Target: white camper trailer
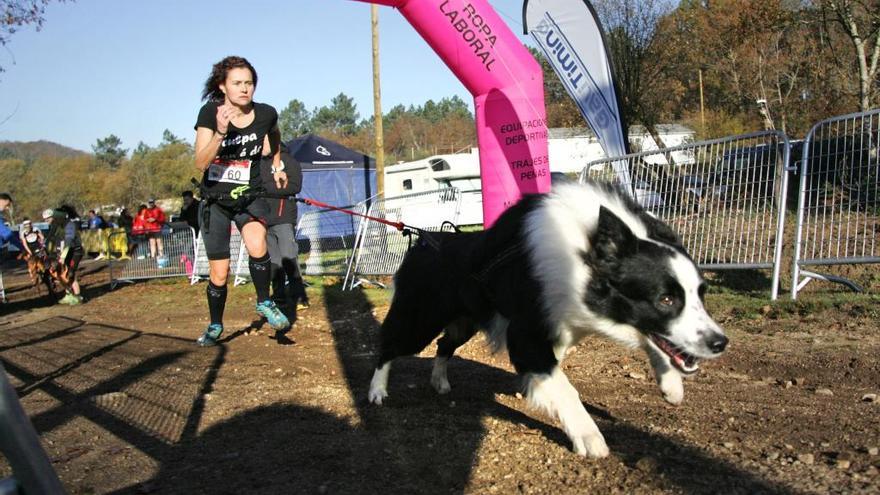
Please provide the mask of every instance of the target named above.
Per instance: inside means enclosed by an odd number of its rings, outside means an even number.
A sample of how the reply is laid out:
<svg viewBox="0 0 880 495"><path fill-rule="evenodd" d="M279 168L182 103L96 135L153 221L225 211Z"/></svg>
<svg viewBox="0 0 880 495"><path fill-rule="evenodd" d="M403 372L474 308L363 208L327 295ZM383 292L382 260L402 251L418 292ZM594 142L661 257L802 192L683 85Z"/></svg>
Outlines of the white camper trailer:
<svg viewBox="0 0 880 495"><path fill-rule="evenodd" d="M452 187L456 188L462 193L461 207L458 223L462 225L482 224L482 196L480 175L479 150L472 147L469 153L435 155L419 160L385 166L385 194L388 198ZM589 128L550 128L548 146L551 176L554 181L564 179L564 174L572 175L580 172L588 163L606 158L594 133ZM693 141L695 132L683 125L658 125L657 129L666 147L676 146ZM642 126L631 126L629 139L634 149L649 151L658 148L648 132ZM673 152L672 157L677 164L694 163L691 150ZM656 164L665 163L665 155L658 154L645 159L645 163Z"/></svg>
<svg viewBox="0 0 880 495"><path fill-rule="evenodd" d="M482 224L482 196L479 160L479 151L473 147L469 153L435 155L419 160L385 166L385 196L389 198L408 194L431 191L452 187L457 188L462 195L458 223L460 225Z"/></svg>

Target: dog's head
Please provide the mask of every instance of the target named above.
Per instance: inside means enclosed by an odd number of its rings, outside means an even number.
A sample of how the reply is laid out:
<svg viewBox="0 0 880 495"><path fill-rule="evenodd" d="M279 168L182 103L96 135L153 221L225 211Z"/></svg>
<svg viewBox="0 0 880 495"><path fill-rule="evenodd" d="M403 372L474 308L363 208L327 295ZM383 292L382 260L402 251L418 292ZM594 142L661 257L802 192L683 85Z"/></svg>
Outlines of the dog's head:
<svg viewBox="0 0 880 495"><path fill-rule="evenodd" d="M723 352L728 341L722 330L705 310L703 298L708 288L696 265L683 249L677 237L668 226L644 213L639 214L639 220L648 232L648 238L638 238L626 223L605 207L601 207L596 230L590 236L591 251L583 257L592 270L584 303L595 313L615 324L629 325L645 335L652 346L668 356L677 369L687 374L697 371L699 360L715 358Z"/></svg>

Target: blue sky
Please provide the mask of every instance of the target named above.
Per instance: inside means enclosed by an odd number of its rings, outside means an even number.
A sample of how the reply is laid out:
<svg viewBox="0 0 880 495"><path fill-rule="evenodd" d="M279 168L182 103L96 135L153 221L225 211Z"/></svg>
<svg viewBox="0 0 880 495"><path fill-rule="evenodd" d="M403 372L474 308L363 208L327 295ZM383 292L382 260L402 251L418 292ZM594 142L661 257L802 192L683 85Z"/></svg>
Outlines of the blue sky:
<svg viewBox="0 0 880 495"><path fill-rule="evenodd" d="M45 139L88 152L97 139L116 134L130 150L140 141L156 146L165 128L192 142L201 89L213 63L230 53L247 57L258 70L259 82L255 99L282 109L293 98L303 101L309 109L330 104L330 99L341 92L353 98L363 119L372 113L370 5L349 0L198 0L78 0L74 3L50 3L41 32L28 27L13 35L5 50L0 50L0 63L7 70L0 75L0 141L31 141ZM397 104L418 104L456 95L472 105L472 97L401 15L389 7L379 7L383 111ZM520 34L522 0L489 0L514 33Z"/></svg>

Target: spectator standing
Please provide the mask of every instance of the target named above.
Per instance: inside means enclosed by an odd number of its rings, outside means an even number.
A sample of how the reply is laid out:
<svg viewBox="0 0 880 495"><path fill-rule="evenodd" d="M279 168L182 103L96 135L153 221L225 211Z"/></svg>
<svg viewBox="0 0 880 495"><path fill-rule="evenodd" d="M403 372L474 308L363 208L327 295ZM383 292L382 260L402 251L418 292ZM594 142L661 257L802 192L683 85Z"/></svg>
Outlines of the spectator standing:
<svg viewBox="0 0 880 495"><path fill-rule="evenodd" d="M94 260L101 260L109 257L109 233L101 232L104 229L108 228L109 226L103 217L94 210L90 210L88 213L88 228L92 233L90 239L98 243L99 254Z"/></svg>
<svg viewBox="0 0 880 495"><path fill-rule="evenodd" d="M145 213L147 209L147 204L141 204L133 220L132 229L132 241L129 248L129 256L136 257L135 252L138 248L139 244L143 241L146 235L145 231L146 227Z"/></svg>
<svg viewBox="0 0 880 495"><path fill-rule="evenodd" d="M123 208L120 212L118 220L118 226L124 229L129 236L132 230L133 224L133 218L127 208Z"/></svg>
<svg viewBox="0 0 880 495"><path fill-rule="evenodd" d="M106 223L103 217L97 214L95 210L90 210L88 213L89 218L88 222L88 226L89 230L97 230L102 229L107 227Z"/></svg>
<svg viewBox="0 0 880 495"><path fill-rule="evenodd" d="M138 211L133 221L132 231L133 235L141 236L145 234L146 225L146 221L145 217L147 208L147 204L141 204L138 209Z"/></svg>
<svg viewBox="0 0 880 495"><path fill-rule="evenodd" d="M268 227L267 244L271 262L272 276L272 295L276 303L287 306L294 311L307 308L309 304L298 262L298 248L295 236L295 227L297 219L297 207L295 199L277 198L266 198L269 208L269 212L266 218ZM288 177L287 187L279 189L272 178L271 169L271 160L262 160L261 165L261 175L266 192L289 194L293 197L302 190L302 170L300 164L285 151L281 152L281 161Z"/></svg>
<svg viewBox="0 0 880 495"><path fill-rule="evenodd" d="M198 233L200 227L199 222L199 214L201 203L199 200L194 198L193 191L183 191L181 195L183 200L182 207L179 215L181 220L185 222Z"/></svg>
<svg viewBox="0 0 880 495"><path fill-rule="evenodd" d="M132 231L134 219L131 215L127 208L121 208L117 221L117 225L125 231L126 237L126 244L123 250L122 257L123 259L127 259L132 253L132 246L134 246L134 242L132 236Z"/></svg>
<svg viewBox="0 0 880 495"><path fill-rule="evenodd" d="M11 196L7 193L0 193L0 246L8 242L17 247L20 251L24 251L21 241L7 225L7 219L8 211L11 210L13 203Z"/></svg>
<svg viewBox="0 0 880 495"><path fill-rule="evenodd" d="M148 202L148 206L144 212L143 216L144 224L144 231L147 235L149 239L149 245L151 257L156 258L158 252L158 257L164 256L164 248L161 233L163 227L166 220L164 213L156 204L156 200L151 198Z"/></svg>

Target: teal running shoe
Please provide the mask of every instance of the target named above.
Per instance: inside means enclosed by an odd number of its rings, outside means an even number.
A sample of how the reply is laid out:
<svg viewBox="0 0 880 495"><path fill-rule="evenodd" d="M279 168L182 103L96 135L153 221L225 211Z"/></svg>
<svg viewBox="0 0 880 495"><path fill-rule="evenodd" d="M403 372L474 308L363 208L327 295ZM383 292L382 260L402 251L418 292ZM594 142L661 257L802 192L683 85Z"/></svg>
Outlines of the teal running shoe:
<svg viewBox="0 0 880 495"><path fill-rule="evenodd" d="M290 325L289 320L273 301L269 300L265 300L256 304L256 310L260 315L266 318L269 325L276 330L282 330L288 328Z"/></svg>
<svg viewBox="0 0 880 495"><path fill-rule="evenodd" d="M197 344L204 347L216 345L218 339L223 331L223 326L220 324L210 324L202 336L197 339Z"/></svg>

